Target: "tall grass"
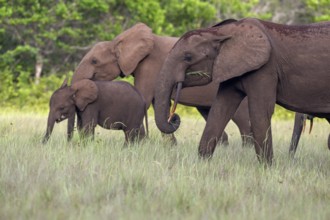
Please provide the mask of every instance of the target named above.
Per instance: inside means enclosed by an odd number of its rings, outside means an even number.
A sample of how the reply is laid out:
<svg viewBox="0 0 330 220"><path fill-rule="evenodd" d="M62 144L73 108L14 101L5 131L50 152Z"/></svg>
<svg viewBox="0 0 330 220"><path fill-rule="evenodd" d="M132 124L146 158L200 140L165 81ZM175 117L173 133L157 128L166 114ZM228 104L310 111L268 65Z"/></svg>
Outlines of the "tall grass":
<svg viewBox="0 0 330 220"><path fill-rule="evenodd" d="M288 147L293 125L293 121L274 121L272 126L275 158L273 167L266 169L257 162L254 149L250 147L242 148L237 127L231 123L227 129L229 136L229 146L218 146L211 161L200 160L197 155L197 146L205 124L202 119L182 118L182 125L176 134L178 146L170 146L161 136L156 128L153 118L149 119L150 129L149 140L123 148L124 136L121 131L110 131L97 128L95 141L81 142L76 134L72 142L67 143L65 137L66 123L57 124L50 140L46 145L40 144L46 125L46 116L30 114L8 114L0 115L0 219L330 219L330 152L325 145L330 128L325 122L320 121L315 124L311 135L303 134L295 160L288 160Z"/></svg>

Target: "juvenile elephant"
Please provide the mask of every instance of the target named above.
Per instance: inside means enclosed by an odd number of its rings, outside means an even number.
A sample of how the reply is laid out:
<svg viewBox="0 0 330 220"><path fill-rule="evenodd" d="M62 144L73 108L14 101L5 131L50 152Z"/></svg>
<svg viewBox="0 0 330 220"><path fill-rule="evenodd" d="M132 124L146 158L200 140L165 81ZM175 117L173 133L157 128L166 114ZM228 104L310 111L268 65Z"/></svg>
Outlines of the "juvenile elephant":
<svg viewBox="0 0 330 220"><path fill-rule="evenodd" d="M295 115L295 119L293 132L290 145L289 153L291 157L294 157L296 151L298 146L301 135L302 132L305 124L305 122L307 119L311 121L311 125L309 132L311 132L313 126L313 122L314 116L300 113L296 113ZM328 148L330 151L330 135L329 133L328 140ZM330 120L328 117L327 120L330 124Z"/></svg>
<svg viewBox="0 0 330 220"><path fill-rule="evenodd" d="M111 82L101 81L93 81L85 79L68 86L66 80L59 89L54 92L50 100L50 109L49 113L46 133L43 140L44 144L48 140L52 132L55 122L60 122L68 118L73 120L68 121L68 141L72 138L74 123L74 116L76 112L78 116L77 125L78 130L83 137L90 136L94 137L94 130L97 124L106 129L123 130L125 134L125 143L141 139L145 136L145 131L143 125L143 119L145 115L146 130L148 130L146 106L142 96L133 86L126 82L118 81Z"/></svg>
<svg viewBox="0 0 330 220"><path fill-rule="evenodd" d="M213 27L191 31L183 35L171 50L162 67L155 96L155 109L156 123L159 129L164 132L174 132L176 128L172 126L168 121L169 98L173 87L178 84L178 89L183 81L186 86L210 83L215 83L219 84L217 95L212 105L199 146L199 155L204 158L211 157L222 132L244 98L248 97L250 119L257 157L261 161L271 164L273 157L271 126L271 119L276 103L290 110L311 114L318 117L330 118L330 47L325 45L330 45L330 22L326 22L299 26L282 25L256 19L247 18L238 21L231 19L223 22ZM201 73L191 76L186 74L187 70Z"/></svg>
<svg viewBox="0 0 330 220"><path fill-rule="evenodd" d="M140 92L146 101L147 109L154 101L154 93L161 88L156 87L156 82L159 77L159 72L168 53L175 43L177 42L178 38L154 35L149 27L142 23L139 23L117 36L114 40L97 43L83 58L75 71L72 79L73 83L83 79L100 80L112 80L119 76L126 77L124 76L134 75L134 85ZM212 103L215 98L218 88L216 82L209 85L191 88L184 88L181 93L178 102L184 105L195 107L206 120ZM238 109L236 113L233 117L233 121L237 124L244 142L247 136L251 135L247 101L245 101ZM227 136L224 132L224 141L226 142ZM168 93L168 98L172 95ZM172 141L175 142L174 135Z"/></svg>

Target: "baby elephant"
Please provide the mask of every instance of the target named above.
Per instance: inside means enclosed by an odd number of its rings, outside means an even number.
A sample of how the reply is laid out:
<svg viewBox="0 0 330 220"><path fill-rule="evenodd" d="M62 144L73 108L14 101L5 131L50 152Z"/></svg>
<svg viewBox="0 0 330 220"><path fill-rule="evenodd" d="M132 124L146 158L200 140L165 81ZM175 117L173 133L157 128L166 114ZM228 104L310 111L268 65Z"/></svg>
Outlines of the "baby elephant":
<svg viewBox="0 0 330 220"><path fill-rule="evenodd" d="M145 131L143 125L143 119L145 115L146 129L148 133L147 114L146 105L141 95L133 86L126 82L120 81L93 81L85 79L75 83L68 87L66 79L60 88L53 93L50 100L50 109L49 113L46 133L42 142L46 143L52 132L55 122L60 122L68 118L68 141L72 137L76 112L78 117L77 126L79 133L84 136L90 136L94 137L94 130L97 124L106 129L123 130L125 134L125 144L132 141L139 140L145 136Z"/></svg>

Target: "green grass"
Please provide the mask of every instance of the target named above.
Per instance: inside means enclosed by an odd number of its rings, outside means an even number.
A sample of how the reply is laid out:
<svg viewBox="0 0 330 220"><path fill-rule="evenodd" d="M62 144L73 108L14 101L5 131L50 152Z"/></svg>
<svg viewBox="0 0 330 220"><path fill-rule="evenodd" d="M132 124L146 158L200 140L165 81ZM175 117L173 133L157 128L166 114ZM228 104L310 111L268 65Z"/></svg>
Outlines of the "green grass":
<svg viewBox="0 0 330 220"><path fill-rule="evenodd" d="M230 146L218 146L211 161L198 160L197 148L200 137L205 124L202 119L182 118L182 125L177 133L178 146L171 146L164 141L155 126L153 118L149 117L150 137L142 143L123 148L124 136L121 131L110 131L98 128L95 141L82 143L76 135L71 143L67 143L65 138L66 122L57 125L49 142L45 145L40 144L46 125L46 115L8 113L0 115L0 219L314 219L330 219L330 152L327 148L326 143L330 125L322 121L316 121L311 135L303 134L295 159L288 160L288 147L291 136L293 121L274 121L273 126L275 162L271 168L265 169L257 161L254 150L250 147L242 148L237 126L230 124L228 130Z"/></svg>

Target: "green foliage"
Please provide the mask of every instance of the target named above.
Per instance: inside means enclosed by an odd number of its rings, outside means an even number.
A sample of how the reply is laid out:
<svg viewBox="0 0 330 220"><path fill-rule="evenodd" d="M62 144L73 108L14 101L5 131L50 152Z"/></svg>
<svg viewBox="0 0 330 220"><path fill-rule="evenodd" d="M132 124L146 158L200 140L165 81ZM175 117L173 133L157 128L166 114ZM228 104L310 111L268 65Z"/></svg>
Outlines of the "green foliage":
<svg viewBox="0 0 330 220"><path fill-rule="evenodd" d="M330 21L330 0L306 0L306 2L308 9L311 14L313 14L313 19L315 22L324 21Z"/></svg>
<svg viewBox="0 0 330 220"><path fill-rule="evenodd" d="M0 25L1 29L0 38L4 43L1 49L2 55L0 57L11 55L10 51L15 51L16 55L20 55L23 57L16 63L32 75L38 56L42 58L46 75L58 72L72 70L72 60L78 60L81 56L74 55L79 49L87 46L96 41L112 39L116 35L122 31L117 29L121 24L111 21L112 15L108 12L115 1L109 0L104 0L94 1L88 0L63 2L65 1L42 1L14 0L0 6L0 11L5 13L0 13ZM18 53L18 47L27 47L33 49L32 59L26 59L27 55ZM0 65L5 65L10 66L11 62L7 60L1 60ZM104 31L114 26L117 33ZM16 66L11 68L15 71ZM14 55L13 59L17 60Z"/></svg>
<svg viewBox="0 0 330 220"><path fill-rule="evenodd" d="M0 75L1 86L0 87L0 104L3 109L18 109L22 111L29 110L35 112L45 112L48 108L49 99L51 95L55 90L59 88L61 84L67 76L63 74L62 76L53 75L42 77L39 83L35 84L30 77L30 73L23 70L21 70L19 76L14 79L14 76L9 69L3 71ZM69 78L72 74L72 72L68 74Z"/></svg>
<svg viewBox="0 0 330 220"><path fill-rule="evenodd" d="M162 7L162 5L158 2L160 1L152 0L125 0L124 3L127 8L128 12L131 16L131 22L140 21L147 24L153 29L155 33L161 33L162 31L162 26L164 25L165 21L165 12L166 12Z"/></svg>
<svg viewBox="0 0 330 220"><path fill-rule="evenodd" d="M229 1L225 0L211 0L211 2L218 10L218 15L221 20L227 19L230 18L239 19L247 17L256 17L262 19L270 19L272 15L271 10L262 12L258 11L260 10L255 10L260 3L262 1L258 0L233 0Z"/></svg>
<svg viewBox="0 0 330 220"><path fill-rule="evenodd" d="M216 22L216 10L215 6L211 4L207 1L193 0L169 0L164 4L164 8L166 12L166 20L168 24L164 32L170 35L180 35L186 32L186 31L198 28L203 27L209 26Z"/></svg>
<svg viewBox="0 0 330 220"><path fill-rule="evenodd" d="M164 35L179 36L189 30L212 25L224 19L232 18L257 17L263 19L272 19L277 9L282 4L277 0L272 0L270 5L260 0L234 0L230 1L224 0L151 0L63 0L56 1L34 0L16 0L8 1L0 0L0 46L1 92L0 103L10 106L16 106L20 108L29 104L34 107L40 103L43 107L48 101L43 98L46 91L56 88L58 81L62 79L66 73L74 70L85 53L95 42L113 39L117 35L137 22L143 22L150 26L156 34ZM300 14L313 21L329 20L329 0L304 0L302 7L307 7ZM39 84L35 84L36 65L42 65L42 76ZM55 86L49 85L53 79Z"/></svg>
<svg viewBox="0 0 330 220"><path fill-rule="evenodd" d="M294 112L287 110L284 108L278 105L276 105L275 107L274 116L273 114L273 119L278 120L290 120L294 119Z"/></svg>

